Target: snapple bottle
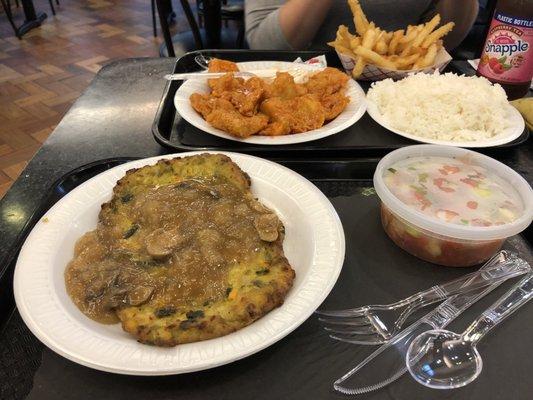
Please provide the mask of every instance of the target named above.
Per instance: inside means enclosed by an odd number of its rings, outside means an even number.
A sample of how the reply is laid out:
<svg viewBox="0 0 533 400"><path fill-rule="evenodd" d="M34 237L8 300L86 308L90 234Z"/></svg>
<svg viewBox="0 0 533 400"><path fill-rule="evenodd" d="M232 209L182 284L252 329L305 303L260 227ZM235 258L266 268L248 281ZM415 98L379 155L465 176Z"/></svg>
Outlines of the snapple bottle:
<svg viewBox="0 0 533 400"><path fill-rule="evenodd" d="M495 83L499 83L505 90L510 100L522 97L527 93L530 86L533 72L533 14L533 0L500 0L497 4L482 53L477 73Z"/></svg>

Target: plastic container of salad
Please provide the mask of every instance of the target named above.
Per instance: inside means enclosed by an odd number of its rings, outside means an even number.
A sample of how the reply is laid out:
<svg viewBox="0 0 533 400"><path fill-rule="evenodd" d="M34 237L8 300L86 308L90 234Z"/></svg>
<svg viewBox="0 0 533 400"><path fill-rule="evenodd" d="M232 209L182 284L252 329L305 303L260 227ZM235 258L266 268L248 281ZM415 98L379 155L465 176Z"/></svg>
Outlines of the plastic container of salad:
<svg viewBox="0 0 533 400"><path fill-rule="evenodd" d="M520 233L529 226L533 218L533 190L524 178L507 166L487 156L462 148L434 145L415 145L396 150L390 153L379 162L374 175L374 187L381 201L381 216L383 228L392 241L411 254L427 261L446 266L465 267L483 263L499 250L507 238Z"/></svg>

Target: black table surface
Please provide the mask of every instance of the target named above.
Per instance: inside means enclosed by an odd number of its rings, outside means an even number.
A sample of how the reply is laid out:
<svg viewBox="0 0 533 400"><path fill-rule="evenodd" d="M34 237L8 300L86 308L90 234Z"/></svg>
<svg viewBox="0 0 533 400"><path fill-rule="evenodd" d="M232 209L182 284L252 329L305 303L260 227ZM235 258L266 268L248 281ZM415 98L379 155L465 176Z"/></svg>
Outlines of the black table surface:
<svg viewBox="0 0 533 400"><path fill-rule="evenodd" d="M31 216L39 206L48 188L63 175L75 168L98 160L116 157L148 157L167 153L169 151L155 142L151 133L151 126L165 83L162 76L172 70L175 59L144 58L123 60L108 64L101 70L88 88L69 111L0 202L0 260L4 260L18 243L19 236ZM528 182L533 182L533 148L531 137L528 142L519 147L494 154L494 157L507 164L525 177ZM519 382L525 391L533 394L533 382ZM533 360L533 355L531 348L526 348L523 356ZM381 397L377 393L371 398L390 398L388 393ZM0 262L0 273L8 265ZM498 387L498 382L493 382L494 387ZM510 375L514 371L505 371Z"/></svg>

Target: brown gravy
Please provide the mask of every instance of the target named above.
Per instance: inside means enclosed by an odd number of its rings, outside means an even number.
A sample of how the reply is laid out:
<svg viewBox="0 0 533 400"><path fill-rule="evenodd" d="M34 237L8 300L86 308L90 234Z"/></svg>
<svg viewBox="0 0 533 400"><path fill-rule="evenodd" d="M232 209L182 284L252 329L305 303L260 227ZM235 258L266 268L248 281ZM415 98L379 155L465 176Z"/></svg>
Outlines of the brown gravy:
<svg viewBox="0 0 533 400"><path fill-rule="evenodd" d="M68 293L77 306L85 315L101 323L117 323L118 319L115 311L121 308L146 304L175 308L197 306L222 299L226 295L228 271L234 263L245 262L257 250L263 240L271 242L278 238L278 219L275 214L249 195L228 184L215 181L186 180L181 183L151 188L128 199L127 217L135 222L127 227L118 226L116 214L112 220L101 213L97 229L82 236L76 244L74 257L65 270L65 280Z"/></svg>

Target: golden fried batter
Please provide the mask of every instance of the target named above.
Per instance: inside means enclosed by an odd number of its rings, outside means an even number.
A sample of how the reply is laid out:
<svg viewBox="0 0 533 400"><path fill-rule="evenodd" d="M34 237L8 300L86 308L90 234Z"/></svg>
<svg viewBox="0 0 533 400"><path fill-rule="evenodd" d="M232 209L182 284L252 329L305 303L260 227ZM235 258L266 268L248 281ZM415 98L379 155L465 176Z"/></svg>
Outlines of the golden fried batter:
<svg viewBox="0 0 533 400"><path fill-rule="evenodd" d="M246 80L239 89L226 95L221 96L229 99L230 101L241 114L247 116L253 116L257 111L259 104L263 99L265 90L264 89L265 83L260 78L254 77Z"/></svg>
<svg viewBox="0 0 533 400"><path fill-rule="evenodd" d="M190 96L190 100L192 107L206 119L211 112L216 109L228 111L234 111L234 107L232 103L227 99L219 98L209 95L205 94L194 93Z"/></svg>
<svg viewBox="0 0 533 400"><path fill-rule="evenodd" d="M274 121L269 123L267 127L260 131L259 134L265 136L277 136L290 134L291 129L289 124L288 121Z"/></svg>
<svg viewBox="0 0 533 400"><path fill-rule="evenodd" d="M336 93L323 95L320 99L320 102L323 107L325 111L325 120L327 121L331 120L335 118L345 109L349 102L349 98L340 92Z"/></svg>
<svg viewBox="0 0 533 400"><path fill-rule="evenodd" d="M307 93L307 90L304 85L298 84L294 82L293 76L288 73L284 72L277 72L276 77L271 84L267 84L265 90L265 97L268 98L275 97L279 97L283 99L291 99L298 96L301 96Z"/></svg>
<svg viewBox="0 0 533 400"><path fill-rule="evenodd" d="M247 80L240 78L234 78L233 74L229 73L220 78L207 80L212 91L210 96L228 100L243 116L253 116L257 111L258 106L263 98L265 90L264 91L265 84L260 78L254 77Z"/></svg>
<svg viewBox="0 0 533 400"><path fill-rule="evenodd" d="M209 71L229 71L223 77L207 80L211 91L209 95L192 94L190 98L192 107L203 116L205 120L213 126L238 137L245 138L255 134L267 136L276 136L306 132L321 127L324 123L337 117L347 106L349 99L345 94L346 87L349 77L344 73L334 68L327 68L310 76L305 84L295 83L293 76L286 72L278 72L271 83L256 77L246 79L236 78L232 72L238 70L236 64L222 60L213 60Z"/></svg>
<svg viewBox="0 0 533 400"><path fill-rule="evenodd" d="M213 58L209 61L208 68L209 66L208 71L211 72L215 73L220 72L235 72L239 71L238 65L233 62L226 60L214 58Z"/></svg>
<svg viewBox="0 0 533 400"><path fill-rule="evenodd" d="M323 70L311 76L306 83L305 86L308 92L319 96L328 95L339 92L344 92L349 79L348 75L334 68L328 67Z"/></svg>
<svg viewBox="0 0 533 400"><path fill-rule="evenodd" d="M190 97L190 101L193 108L204 117L204 119L214 127L222 130L235 136L245 138L257 133L266 127L268 123L268 117L262 114L257 114L251 113L251 117L241 114L227 98L218 98L211 95L205 95L194 93ZM243 102L241 108L245 107L248 103ZM253 107L257 107L256 103Z"/></svg>
<svg viewBox="0 0 533 400"><path fill-rule="evenodd" d="M122 328L143 343L165 346L170 346L222 336L248 325L282 303L294 280L294 272L283 254L282 244L284 235L283 225L275 214L256 200L250 191L250 178L225 155L203 154L196 156L160 161L154 165L130 171L114 187L112 200L102 205L97 229L84 235L77 243L74 258L64 271L67 291L78 308L89 317L104 323L122 322Z"/></svg>
<svg viewBox="0 0 533 400"><path fill-rule="evenodd" d="M265 128L268 124L268 118L266 115L259 113L250 117L244 116L235 110L231 111L220 109L216 109L206 117L206 121L214 127L222 130L240 138L245 138L255 134Z"/></svg>
<svg viewBox="0 0 533 400"><path fill-rule="evenodd" d="M316 95L325 110L325 117L326 121L336 118L346 107L349 102L349 98L344 94L347 83L350 78L344 73L334 68L329 68L329 67L310 77L308 81L305 85L309 93Z"/></svg>
<svg viewBox="0 0 533 400"><path fill-rule="evenodd" d="M208 84L211 90L211 94L216 97L221 97L224 93L233 91L241 89L245 79L239 78L235 78L232 73L227 73L221 77L208 80Z"/></svg>
<svg viewBox="0 0 533 400"><path fill-rule="evenodd" d="M271 121L276 122L289 127L291 133L301 133L321 127L325 120L325 112L320 102L312 95L305 95L289 99L285 99L277 97L270 98L261 103L260 111L269 116ZM268 129L264 134L268 134Z"/></svg>

